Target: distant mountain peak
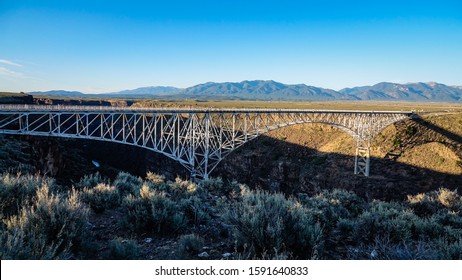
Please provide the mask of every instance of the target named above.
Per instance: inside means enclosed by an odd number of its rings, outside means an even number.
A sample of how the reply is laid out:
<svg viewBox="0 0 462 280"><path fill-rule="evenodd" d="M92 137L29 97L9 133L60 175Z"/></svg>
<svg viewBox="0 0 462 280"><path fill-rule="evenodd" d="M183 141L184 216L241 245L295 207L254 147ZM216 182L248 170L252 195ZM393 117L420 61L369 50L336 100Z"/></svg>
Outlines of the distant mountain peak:
<svg viewBox="0 0 462 280"><path fill-rule="evenodd" d="M286 84L271 80L245 80L240 82L208 82L196 85L183 89L166 86L151 86L109 93L89 95L74 91L55 90L46 92L30 92L34 95L45 95L82 98L80 97L96 97L141 98L195 99L215 99L228 100L232 99L245 100L314 100L318 101L335 100L377 100L400 101L411 101L462 102L462 86L449 86L435 82L421 82L407 83L381 82L371 86L365 86L346 88L338 91L304 84Z"/></svg>
<svg viewBox="0 0 462 280"><path fill-rule="evenodd" d="M415 83L407 83L403 84L386 82L382 82L371 86L351 88L341 90L341 92L356 96L362 100L378 100L401 101L418 101L423 102L427 101L448 102L462 102L462 91L460 87L453 87L434 82L429 82L425 83L421 82Z"/></svg>

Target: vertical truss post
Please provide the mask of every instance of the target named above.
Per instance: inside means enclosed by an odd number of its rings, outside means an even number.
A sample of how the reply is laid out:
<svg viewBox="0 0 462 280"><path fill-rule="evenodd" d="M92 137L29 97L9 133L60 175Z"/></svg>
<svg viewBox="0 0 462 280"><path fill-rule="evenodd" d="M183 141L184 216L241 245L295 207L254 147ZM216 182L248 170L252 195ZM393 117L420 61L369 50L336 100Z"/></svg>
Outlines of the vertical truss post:
<svg viewBox="0 0 462 280"><path fill-rule="evenodd" d="M53 130L52 120L53 116L52 113L48 113L50 114L47 114L49 119L48 120L49 125L49 129L48 133L52 134Z"/></svg>
<svg viewBox="0 0 462 280"><path fill-rule="evenodd" d="M143 114L139 117L141 117L142 123L142 135L141 133L142 146L145 147L146 145L146 139L145 137L147 132L146 131L146 127L145 125L147 120L146 119L146 114ZM138 141L137 139L137 143L138 145Z"/></svg>
<svg viewBox="0 0 462 280"><path fill-rule="evenodd" d="M125 130L126 122L126 114L123 114L122 117L122 139L123 143L126 143L126 134Z"/></svg>
<svg viewBox="0 0 462 280"><path fill-rule="evenodd" d="M24 132L25 130L25 115L18 114L20 115L18 115L19 117L19 130L20 132Z"/></svg>
<svg viewBox="0 0 462 280"><path fill-rule="evenodd" d="M205 143L204 148L205 146L204 157L204 173L203 177L204 179L208 179L208 163L209 159L210 141L210 112L206 112L205 115Z"/></svg>
<svg viewBox="0 0 462 280"><path fill-rule="evenodd" d="M189 113L189 163L191 170L191 179L195 180L196 176L195 165L196 158L195 153L196 148L195 143L196 132L195 119L195 114L193 113Z"/></svg>
<svg viewBox="0 0 462 280"><path fill-rule="evenodd" d="M358 145L356 149L355 163L355 167L354 174L356 175L361 174L367 177L369 176L370 168L370 148L368 147L363 147Z"/></svg>
<svg viewBox="0 0 462 280"><path fill-rule="evenodd" d="M176 117L176 121L174 121L174 128L173 130L176 135L176 146L174 140L174 152L173 154L178 158L180 158L180 149L181 151L180 145L181 147L180 140L180 117L181 117L180 113L176 113L175 115ZM176 125L176 130L175 128Z"/></svg>
<svg viewBox="0 0 462 280"><path fill-rule="evenodd" d="M237 135L235 126L236 118L236 113L233 112L232 115L232 149L235 149L236 134Z"/></svg>
<svg viewBox="0 0 462 280"><path fill-rule="evenodd" d="M58 130L58 134L61 134L61 114L59 113L57 114L58 120L57 128Z"/></svg>
<svg viewBox="0 0 462 280"><path fill-rule="evenodd" d="M30 131L29 124L29 115L30 114L26 113L25 125L25 129L26 131Z"/></svg>
<svg viewBox="0 0 462 280"><path fill-rule="evenodd" d="M85 119L86 123L84 124L85 126L85 136L88 136L86 137L90 136L89 131L89 113L86 113L85 115Z"/></svg>
<svg viewBox="0 0 462 280"><path fill-rule="evenodd" d="M223 123L223 117L224 119L223 113L216 114L219 119L219 131L218 142L219 150L218 148L219 157L219 161L223 160L222 159L223 140L224 136Z"/></svg>
<svg viewBox="0 0 462 280"><path fill-rule="evenodd" d="M247 121L248 113L245 113L244 116L244 141L247 142L248 138L248 132Z"/></svg>
<svg viewBox="0 0 462 280"><path fill-rule="evenodd" d="M100 138L103 139L104 139L104 128L103 124L105 123L105 118L104 113L101 113L100 116Z"/></svg>
<svg viewBox="0 0 462 280"><path fill-rule="evenodd" d="M110 131L110 135L112 142L114 139L114 125L115 127L114 118L114 113L109 114L111 115L110 128L109 126Z"/></svg>

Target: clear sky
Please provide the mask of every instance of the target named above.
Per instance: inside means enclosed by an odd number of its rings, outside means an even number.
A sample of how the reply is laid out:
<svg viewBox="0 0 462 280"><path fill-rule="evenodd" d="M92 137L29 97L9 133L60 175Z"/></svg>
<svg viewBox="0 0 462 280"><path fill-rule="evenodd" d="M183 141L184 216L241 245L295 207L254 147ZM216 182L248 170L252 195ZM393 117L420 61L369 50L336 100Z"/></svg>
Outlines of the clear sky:
<svg viewBox="0 0 462 280"><path fill-rule="evenodd" d="M434 81L451 85L462 85L462 1L394 1L311 1L237 0L191 1L100 1L51 0L47 1L0 0L0 91L27 91L61 89L88 92L106 92L148 86L164 85L186 87L210 81L219 82L261 79L293 84L299 83L335 89L347 87L374 84L382 81L399 82Z"/></svg>

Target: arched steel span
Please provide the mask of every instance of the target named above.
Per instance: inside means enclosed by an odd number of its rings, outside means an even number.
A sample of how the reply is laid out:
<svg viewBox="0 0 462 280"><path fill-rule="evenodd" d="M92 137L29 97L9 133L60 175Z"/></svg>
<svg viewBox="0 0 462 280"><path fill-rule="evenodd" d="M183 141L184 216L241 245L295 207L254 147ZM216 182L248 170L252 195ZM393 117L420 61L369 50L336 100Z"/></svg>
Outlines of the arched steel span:
<svg viewBox="0 0 462 280"><path fill-rule="evenodd" d="M165 155L177 161L190 171L192 177L208 178L210 173L226 155L247 142L271 130L290 125L308 123L321 123L339 127L353 137L357 144L355 163L355 174L369 175L369 153L371 141L386 127L395 122L411 117L414 112L391 111L308 110L304 109L201 109L165 108L107 107L72 106L6 105L0 105L0 133L93 139L139 146Z"/></svg>

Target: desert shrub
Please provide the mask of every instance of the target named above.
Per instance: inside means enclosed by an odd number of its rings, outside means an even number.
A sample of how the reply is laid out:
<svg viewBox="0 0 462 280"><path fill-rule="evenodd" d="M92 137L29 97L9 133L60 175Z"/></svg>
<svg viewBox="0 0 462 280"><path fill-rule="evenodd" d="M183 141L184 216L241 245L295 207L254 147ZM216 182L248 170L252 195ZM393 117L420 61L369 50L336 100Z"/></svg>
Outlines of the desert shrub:
<svg viewBox="0 0 462 280"><path fill-rule="evenodd" d="M330 230L334 227L339 219L343 217L349 217L348 211L340 205L334 206L328 202L322 199L312 198L303 199L303 205L307 210L312 220L315 222L323 225L324 234L328 234Z"/></svg>
<svg viewBox="0 0 462 280"><path fill-rule="evenodd" d="M178 204L166 196L165 193L156 193L151 200L152 218L155 228L155 232L161 234L178 233L182 231L186 226L187 222L184 215L180 210Z"/></svg>
<svg viewBox="0 0 462 280"><path fill-rule="evenodd" d="M54 194L50 194L48 187L44 186L37 190L36 199L32 207L23 207L19 215L11 217L6 221L4 229L2 233L1 256L2 259L56 259L69 258L71 253L76 252L82 247L84 247L88 232L87 229L87 220L88 210L82 206L79 200L78 195L75 191L69 194L66 199Z"/></svg>
<svg viewBox="0 0 462 280"><path fill-rule="evenodd" d="M410 194L408 197L408 202L411 207L415 213L421 216L429 216L435 213L440 210L444 209L448 209L458 211L462 211L462 198L456 191L452 191L444 188L440 188L439 190L427 193L423 193L412 196Z"/></svg>
<svg viewBox="0 0 462 280"><path fill-rule="evenodd" d="M416 222L419 218L403 206L397 203L391 203L378 201L374 201L368 210L363 212L357 219L354 231L354 240L361 240L362 243L371 245L378 236L386 237L396 244L403 241L408 243L413 237L413 231Z"/></svg>
<svg viewBox="0 0 462 280"><path fill-rule="evenodd" d="M439 255L439 259L448 260L461 260L462 258L462 238L454 242L452 242L445 238L440 238L435 242L437 250Z"/></svg>
<svg viewBox="0 0 462 280"><path fill-rule="evenodd" d="M147 232L152 230L153 225L153 221L151 217L152 209L150 198L144 197L136 197L130 193L123 199L121 208L123 213L123 218L121 221L121 225L125 228L127 228L136 232Z"/></svg>
<svg viewBox="0 0 462 280"><path fill-rule="evenodd" d="M205 190L216 195L222 196L226 196L234 198L237 198L239 195L242 187L245 187L234 180L226 182L223 181L221 177L216 177L218 178L210 178L206 180L204 180L200 183L200 187Z"/></svg>
<svg viewBox="0 0 462 280"><path fill-rule="evenodd" d="M405 203L374 201L356 218L343 218L339 220L330 239L336 241L338 245L348 248L348 253L344 258L363 259L455 259L460 257L457 251L462 243L462 218L458 212L448 210L444 204L455 207L455 200L441 195L441 191L433 192L412 197L413 201ZM425 215L419 216L414 213L412 207L416 204L426 204L431 211L426 211Z"/></svg>
<svg viewBox="0 0 462 280"><path fill-rule="evenodd" d="M125 172L120 172L117 176L113 183L113 187L114 185L118 190L122 197L123 197L128 194L136 195L140 192L139 191L143 184L143 180L141 178L137 177Z"/></svg>
<svg viewBox="0 0 462 280"><path fill-rule="evenodd" d="M25 205L31 205L38 188L43 186L52 187L55 185L55 181L50 178L43 177L36 175L24 175L18 174L14 175L7 173L2 173L0 179L0 219L6 218L12 215L17 215L22 207Z"/></svg>
<svg viewBox="0 0 462 280"><path fill-rule="evenodd" d="M409 195L408 196L407 198L411 208L412 208L414 212L420 216L429 216L436 212L437 211L439 207L435 200L428 196L427 194L422 193L413 196Z"/></svg>
<svg viewBox="0 0 462 280"><path fill-rule="evenodd" d="M208 203L200 198L196 196L192 196L185 199L180 200L179 205L180 208L188 222L194 225L206 224L211 218L209 213L210 211L210 207Z"/></svg>
<svg viewBox="0 0 462 280"><path fill-rule="evenodd" d="M78 190L82 190L86 188L90 189L95 187L99 184L103 183L105 184L110 183L108 179L102 177L99 172L97 172L89 175L85 175L83 178L82 177L78 183L74 184L74 187Z"/></svg>
<svg viewBox="0 0 462 280"><path fill-rule="evenodd" d="M199 236L194 234L187 234L189 235L184 235L180 236L178 243L178 255L181 257L187 257L192 256L198 254L203 247L204 243L203 239Z"/></svg>
<svg viewBox="0 0 462 280"><path fill-rule="evenodd" d="M238 183L236 180L233 180L227 183L227 193L224 195L229 195L230 197L235 199L241 196L244 192L248 190L248 186L247 185Z"/></svg>
<svg viewBox="0 0 462 280"><path fill-rule="evenodd" d="M421 240L426 241L433 241L441 237L445 237L454 242L458 240L462 237L462 219L458 214L441 211L436 214L429 217L419 217L403 205L396 203L374 202L370 208L353 221L353 240L360 240L364 244L372 244L374 240L380 237L387 238L392 244L400 244L404 242L408 244L412 242Z"/></svg>
<svg viewBox="0 0 462 280"><path fill-rule="evenodd" d="M210 192L222 192L225 184L224 183L221 177L216 177L218 178L211 178L204 180L201 182L201 186L206 190Z"/></svg>
<svg viewBox="0 0 462 280"><path fill-rule="evenodd" d="M165 184L165 176L163 175L156 174L152 172L148 171L146 175L146 180L150 182L151 182L157 186L161 186L161 185Z"/></svg>
<svg viewBox="0 0 462 280"><path fill-rule="evenodd" d="M143 199L151 199L156 195L156 191L152 189L149 185L145 184L143 184L139 191L139 197Z"/></svg>
<svg viewBox="0 0 462 280"><path fill-rule="evenodd" d="M195 195L198 191L198 185L195 183L191 181L187 180L182 180L181 178L177 177L174 182L170 181L167 183L168 189L167 187L167 191L172 197L172 198L177 200L180 199L190 197L191 195Z"/></svg>
<svg viewBox="0 0 462 280"><path fill-rule="evenodd" d="M442 205L448 208L458 208L462 203L462 198L456 191L452 191L445 188L441 188L437 191L436 191L438 202Z"/></svg>
<svg viewBox="0 0 462 280"><path fill-rule="evenodd" d="M348 259L360 259L383 260L434 260L440 258L440 254L434 247L432 244L421 241L414 241L410 243L402 242L398 244L395 243L386 238L377 238L373 244L348 249Z"/></svg>
<svg viewBox="0 0 462 280"><path fill-rule="evenodd" d="M104 255L104 259L113 260L134 260L139 259L140 253L140 247L135 240L123 240L119 238L110 241L108 245L108 251Z"/></svg>
<svg viewBox="0 0 462 280"><path fill-rule="evenodd" d="M360 214L363 210L365 206L364 200L359 197L353 192L344 190L335 189L331 191L323 191L314 198L323 200L334 206L340 206L344 208L348 211L348 214L354 217Z"/></svg>
<svg viewBox="0 0 462 280"><path fill-rule="evenodd" d="M98 185L93 188L84 188L80 195L83 202L89 204L92 210L93 209L96 213L100 213L107 209L115 208L120 205L120 195L118 189L112 186L103 183L99 183Z"/></svg>
<svg viewBox="0 0 462 280"><path fill-rule="evenodd" d="M451 259L455 258L453 253L447 253L452 250L447 248L455 248L459 247L462 243L462 218L458 212L440 210L435 214L428 219L428 220L432 221L432 224L428 226L428 232L433 233L429 238L436 241L438 244L438 248L443 256L443 260L447 258Z"/></svg>
<svg viewBox="0 0 462 280"><path fill-rule="evenodd" d="M266 254L271 254L274 252L282 252L286 251L294 254L294 257L309 258L318 258L322 252L323 241L321 227L311 219L307 210L299 202L291 198L287 199L281 194L270 194L265 192L257 191L244 194L241 200L231 204L224 216L229 223L234 226L236 242L238 247L247 247L253 252L252 257L258 258Z"/></svg>
<svg viewBox="0 0 462 280"><path fill-rule="evenodd" d="M122 222L122 225L138 232L149 232L153 231L159 234L179 233L186 227L187 221L178 203L168 198L164 192L159 192L151 189L146 185L144 185L139 192L139 196L136 197L130 194L123 199L122 206L122 210L124 213L124 218Z"/></svg>
<svg viewBox="0 0 462 280"><path fill-rule="evenodd" d="M0 231L0 257L2 260L7 259L45 259L68 259L71 255L69 246L59 249L61 246L60 242L49 244L45 238L37 231L26 231L20 227L10 227L9 229Z"/></svg>
<svg viewBox="0 0 462 280"><path fill-rule="evenodd" d="M241 252L235 252L233 255L233 259L238 260L289 260L294 259L292 253L285 251L280 252L275 249L273 251L265 252L258 256L256 256L253 250L249 250L246 246Z"/></svg>
<svg viewBox="0 0 462 280"><path fill-rule="evenodd" d="M459 212L445 210L441 210L431 216L431 219L435 221L435 222L443 227L452 227L458 229L462 229L462 217Z"/></svg>
<svg viewBox="0 0 462 280"><path fill-rule="evenodd" d="M335 189L331 191L324 191L314 197L302 196L300 198L301 202L308 210L313 219L323 225L324 235L328 236L332 230L336 227L337 223L340 219L346 219L358 216L362 212L365 205L364 201L355 194L347 191Z"/></svg>
<svg viewBox="0 0 462 280"><path fill-rule="evenodd" d="M353 232L354 232L356 225L356 221L351 219L346 219L340 218L342 219L339 219L336 225L335 229L332 230L330 238L329 237L330 241L336 244L341 244L341 246L347 246L353 244L357 244L359 240L355 240Z"/></svg>
<svg viewBox="0 0 462 280"><path fill-rule="evenodd" d="M413 232L413 240L433 240L441 237L444 233L444 227L433 217L425 218L419 218L415 219L411 225L411 228Z"/></svg>

